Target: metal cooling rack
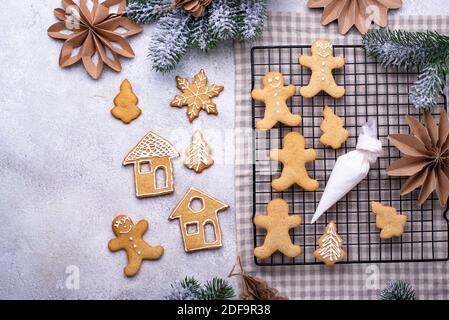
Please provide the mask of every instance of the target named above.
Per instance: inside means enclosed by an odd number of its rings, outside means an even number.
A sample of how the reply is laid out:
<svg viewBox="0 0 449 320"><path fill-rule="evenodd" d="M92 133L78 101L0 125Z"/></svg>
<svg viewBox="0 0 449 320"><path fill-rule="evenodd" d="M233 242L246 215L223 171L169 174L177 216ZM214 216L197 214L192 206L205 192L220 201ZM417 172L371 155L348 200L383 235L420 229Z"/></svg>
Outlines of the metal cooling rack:
<svg viewBox="0 0 449 320"><path fill-rule="evenodd" d="M279 125L267 132L256 130L254 138L253 191L253 213L265 213L267 202L279 196L289 203L290 213L301 214L304 223L299 227L289 231L293 242L302 246L303 252L298 257L291 259L276 252L270 259L262 260L255 258L255 263L262 266L319 264L312 255L325 225L333 219L337 222L338 232L345 241L344 249L348 255L342 263L374 263L428 261L442 261L449 260L448 244L449 240L448 209L440 209L435 192L421 208L416 203L418 192L400 198L399 191L406 178L388 177L385 172L389 164L400 157L398 150L387 141L388 134L410 132L405 120L406 113L422 118L422 114L410 104L408 96L410 85L416 80L416 73L410 70L386 69L367 57L364 48L360 46L334 46L334 56L345 56L346 66L334 72L337 83L346 87L345 97L336 100L322 93L311 99L302 98L299 94L299 88L307 84L310 76L310 70L301 66L297 61L301 54L310 54L310 46L253 47L251 54L252 88L261 87L263 75L269 71L281 71L285 77L286 84L292 83L298 88L297 94L287 102L293 113L302 115L302 124L296 128ZM311 220L337 157L354 149L362 126L370 118L376 118L378 125L378 135L384 145L383 156L373 165L367 178L311 226ZM271 188L271 181L280 175L282 164L269 160L269 150L282 147L282 138L290 131L299 131L306 138L306 148L317 149L317 159L308 166L309 175L320 182L320 189L315 192L306 192L297 186L283 192L277 192ZM409 215L403 237L381 241L369 204L372 200L397 208L399 212ZM350 133L350 137L341 149L336 151L319 144L322 109L326 104L332 107L335 113L345 119L345 127ZM252 101L253 129L255 122L263 117L264 104ZM254 247L262 245L265 234L265 230L254 227ZM447 108L447 99L443 95L439 103L439 108Z"/></svg>

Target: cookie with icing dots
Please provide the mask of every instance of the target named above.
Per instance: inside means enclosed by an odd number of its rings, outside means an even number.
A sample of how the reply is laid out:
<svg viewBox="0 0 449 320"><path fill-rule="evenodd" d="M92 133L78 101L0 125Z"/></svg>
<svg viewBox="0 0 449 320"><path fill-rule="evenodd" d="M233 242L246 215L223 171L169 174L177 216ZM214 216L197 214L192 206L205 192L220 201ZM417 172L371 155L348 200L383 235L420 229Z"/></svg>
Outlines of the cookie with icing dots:
<svg viewBox="0 0 449 320"><path fill-rule="evenodd" d="M112 228L116 238L109 241L108 246L109 250L113 252L121 250L125 250L128 258L128 265L123 269L126 276L131 277L137 274L140 269L143 260L158 260L163 254L165 249L161 246L151 246L142 238L144 234L148 229L149 225L146 220L141 220L136 224L134 224L130 217L126 215L119 215L112 221Z"/></svg>
<svg viewBox="0 0 449 320"><path fill-rule="evenodd" d="M333 46L329 41L320 39L315 41L312 45L311 52L312 50L312 56L305 55L301 55L299 59L300 64L312 70L312 72L309 84L301 88L300 92L303 97L311 98L318 94L319 92L324 91L331 96L335 98L341 98L345 93L345 88L336 84L332 71L341 68L345 65L345 59L342 57L333 57Z"/></svg>
<svg viewBox="0 0 449 320"><path fill-rule="evenodd" d="M287 86L284 85L284 76L279 72L269 72L264 75L263 82L263 89L258 88L251 91L251 95L254 100L266 103L265 104L264 118L256 123L256 128L262 130L270 130L279 122L280 122L288 126L298 126L301 122L301 116L292 114L287 104L287 100L295 94L296 90L295 86L291 84Z"/></svg>

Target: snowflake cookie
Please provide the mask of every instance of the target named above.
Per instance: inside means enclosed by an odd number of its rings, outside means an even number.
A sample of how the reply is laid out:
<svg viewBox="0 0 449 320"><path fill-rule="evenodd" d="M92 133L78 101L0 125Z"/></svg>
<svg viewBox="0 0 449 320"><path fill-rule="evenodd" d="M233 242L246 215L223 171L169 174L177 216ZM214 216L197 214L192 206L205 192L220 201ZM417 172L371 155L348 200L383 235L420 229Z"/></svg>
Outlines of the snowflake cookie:
<svg viewBox="0 0 449 320"><path fill-rule="evenodd" d="M194 78L194 82L190 82L185 78L178 76L176 78L177 88L182 91L182 94L175 96L170 105L173 107L182 107L187 106L187 113L190 123L198 117L201 110L205 110L209 114L217 115L218 113L216 105L212 100L212 98L218 96L225 87L213 84L211 85L207 85L208 79L203 69L202 68Z"/></svg>

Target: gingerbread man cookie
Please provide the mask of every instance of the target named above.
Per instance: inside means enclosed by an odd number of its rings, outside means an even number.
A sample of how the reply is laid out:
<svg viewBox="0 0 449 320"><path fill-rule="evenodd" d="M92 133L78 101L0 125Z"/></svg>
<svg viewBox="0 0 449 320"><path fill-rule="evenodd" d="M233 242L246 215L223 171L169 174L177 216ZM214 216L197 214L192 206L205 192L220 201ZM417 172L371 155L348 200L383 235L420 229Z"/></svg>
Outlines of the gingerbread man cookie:
<svg viewBox="0 0 449 320"><path fill-rule="evenodd" d="M264 75L263 82L263 89L254 89L251 93L252 98L257 101L265 102L265 111L264 118L256 123L256 129L269 130L275 126L278 121L289 126L298 126L301 122L301 116L292 114L288 108L286 100L293 96L296 90L295 86L291 84L287 86L284 86L284 76L279 72L269 72Z"/></svg>
<svg viewBox="0 0 449 320"><path fill-rule="evenodd" d="M324 118L320 126L321 131L322 130L323 134L320 138L320 142L324 145L332 147L333 149L337 149L341 148L342 144L347 140L349 136L349 132L343 127L344 123L343 119L334 114L333 110L329 106L325 106L323 110L323 114Z"/></svg>
<svg viewBox="0 0 449 320"><path fill-rule="evenodd" d="M255 247L254 254L257 258L265 259L271 256L274 252L279 251L288 257L293 258L297 256L301 253L301 247L292 243L289 233L290 229L297 227L301 224L302 220L299 214L293 215L289 215L289 210L287 202L279 198L270 201L267 207L267 215L256 215L254 218L254 224L258 227L263 228L267 230L263 245L256 248Z"/></svg>
<svg viewBox="0 0 449 320"><path fill-rule="evenodd" d="M342 57L334 57L332 44L327 40L316 40L312 45L312 56L302 55L299 59L299 63L304 66L311 69L312 73L309 85L301 88L300 92L303 97L311 98L318 94L319 92L324 91L334 98L341 98L345 93L344 87L337 85L333 76L332 71L333 69L342 68L345 64L345 59Z"/></svg>
<svg viewBox="0 0 449 320"><path fill-rule="evenodd" d="M134 276L139 271L143 260L157 260L164 254L164 248L160 246L153 247L146 243L142 238L143 234L148 230L148 222L145 220L141 220L135 225L128 215L119 215L113 220L112 227L113 231L117 238L110 240L108 244L109 250L113 252L120 250L125 250L128 257L128 264L124 269L125 275L129 277Z"/></svg>
<svg viewBox="0 0 449 320"><path fill-rule="evenodd" d="M316 151L313 149L305 149L305 140L303 136L297 132L290 132L283 138L283 145L284 149L279 150L275 149L270 151L270 159L283 163L283 167L281 177L272 181L272 187L278 191L283 191L291 187L295 183L307 191L314 191L318 189L319 185L318 181L310 178L305 166L307 162L314 161L316 158Z"/></svg>
<svg viewBox="0 0 449 320"><path fill-rule="evenodd" d="M385 206L377 202L371 201L371 207L373 212L376 218L376 227L381 230L380 234L380 238L385 239L389 239L393 237L399 237L403 234L405 225L407 220L407 215L398 215L396 209L392 207Z"/></svg>

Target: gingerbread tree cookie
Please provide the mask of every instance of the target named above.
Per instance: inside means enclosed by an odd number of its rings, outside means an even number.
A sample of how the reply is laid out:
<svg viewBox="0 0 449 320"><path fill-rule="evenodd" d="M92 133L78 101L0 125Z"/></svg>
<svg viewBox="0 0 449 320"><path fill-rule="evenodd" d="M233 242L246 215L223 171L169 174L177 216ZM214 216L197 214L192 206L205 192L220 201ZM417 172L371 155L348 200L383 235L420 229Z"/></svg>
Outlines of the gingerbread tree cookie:
<svg viewBox="0 0 449 320"><path fill-rule="evenodd" d="M218 115L216 104L212 100L212 98L218 96L224 89L224 87L213 84L211 85L207 85L208 79L203 69L201 69L198 74L194 76L194 81L190 83L187 79L179 76L176 77L177 88L182 91L182 94L176 96L171 102L171 107L182 107L187 106L187 115L190 122L198 118L200 111L203 110L210 114Z"/></svg>
<svg viewBox="0 0 449 320"><path fill-rule="evenodd" d="M377 202L371 201L371 207L373 212L376 218L376 227L381 230L380 234L380 238L385 239L389 239L393 237L399 237L403 234L405 225L407 220L407 215L398 215L396 209L392 207L385 206Z"/></svg>
<svg viewBox="0 0 449 320"><path fill-rule="evenodd" d="M283 167L281 177L272 181L272 187L278 191L283 191L291 187L295 183L307 191L314 191L318 189L319 185L318 181L310 178L305 166L307 162L314 161L316 158L316 151L313 149L305 149L305 140L303 136L297 132L290 132L283 138L283 149L279 150L275 149L270 151L270 159L283 163Z"/></svg>
<svg viewBox="0 0 449 320"><path fill-rule="evenodd" d="M342 68L345 64L345 59L342 57L333 57L333 45L327 40L316 40L312 45L312 56L301 55L298 62L312 71L311 77L309 85L301 88L300 92L303 97L311 98L318 94L319 92L324 91L334 98L341 98L345 93L344 87L337 85L333 76L332 71L333 69Z"/></svg>
<svg viewBox="0 0 449 320"><path fill-rule="evenodd" d="M141 109L137 106L138 98L133 91L131 84L126 78L120 86L120 90L119 94L115 97L114 102L115 107L111 111L112 115L116 118L122 121L123 123L128 124L135 119L141 115Z"/></svg>
<svg viewBox="0 0 449 320"><path fill-rule="evenodd" d="M314 257L318 260L324 262L328 266L333 266L337 262L343 260L346 254L342 247L344 243L342 239L338 234L335 222L331 221L325 228L324 233L318 241L319 248L314 252Z"/></svg>
<svg viewBox="0 0 449 320"><path fill-rule="evenodd" d="M288 257L293 258L297 256L301 253L301 247L292 243L289 233L290 229L300 226L302 220L299 214L293 215L289 215L289 210L287 202L281 198L270 201L267 207L267 215L261 215L259 214L254 217L254 224L258 227L263 228L267 230L263 245L256 248L255 247L254 254L257 258L264 259L269 257L277 251L279 251Z"/></svg>
<svg viewBox="0 0 449 320"><path fill-rule="evenodd" d="M294 95L296 90L295 86L291 84L287 86L284 86L284 76L279 72L267 72L263 79L263 89L254 89L251 93L252 98L257 101L265 102L265 111L264 118L256 123L256 129L269 130L275 126L278 121L289 126L298 126L301 122L301 116L292 114L289 109L286 101Z"/></svg>
<svg viewBox="0 0 449 320"><path fill-rule="evenodd" d="M320 126L321 131L322 130L323 134L320 138L320 142L324 145L332 147L334 149L339 149L349 136L349 132L344 128L344 120L333 113L333 109L326 105L323 110L323 114L324 118Z"/></svg>
<svg viewBox="0 0 449 320"><path fill-rule="evenodd" d="M145 220L141 220L135 225L128 215L119 215L113 220L112 227L113 231L116 236L117 237L109 241L108 246L110 251L114 252L120 250L125 250L128 258L128 263L124 270L125 275L129 277L133 276L139 272L143 260L157 260L164 254L164 248L160 246L153 247L143 240L143 235L148 229L148 222Z"/></svg>
<svg viewBox="0 0 449 320"><path fill-rule="evenodd" d="M214 164L214 161L210 155L211 151L210 147L205 140L203 134L197 129L192 136L192 143L188 147L186 153L186 158L184 161L184 165L188 168L195 171L196 173L200 173Z"/></svg>

